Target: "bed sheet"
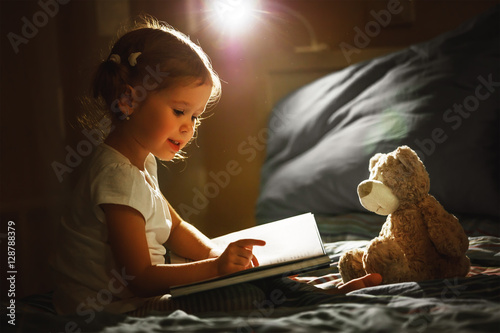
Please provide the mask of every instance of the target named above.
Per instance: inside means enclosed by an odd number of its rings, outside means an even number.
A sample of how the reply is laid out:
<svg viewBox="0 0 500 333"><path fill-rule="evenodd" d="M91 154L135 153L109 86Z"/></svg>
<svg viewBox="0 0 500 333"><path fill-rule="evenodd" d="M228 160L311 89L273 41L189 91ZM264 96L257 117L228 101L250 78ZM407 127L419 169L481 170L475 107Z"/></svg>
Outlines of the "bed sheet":
<svg viewBox="0 0 500 333"><path fill-rule="evenodd" d="M158 332L221 332L355 332L498 332L500 328L500 238L492 236L477 236L470 238L470 247L468 254L472 262L471 273L465 278L457 278L418 282L410 282L366 288L345 295L335 296L316 293L305 293L300 290L288 295L285 302L277 308L270 302L253 311L233 313L188 314L182 311L175 311L165 316L154 316L146 318L128 318L118 326L107 328L104 332L135 332L142 328L153 329ZM346 249L367 245L368 240L349 240L326 244L326 249L334 261L333 270L335 270L335 262ZM328 272L323 270L304 274L309 276L315 274L319 277L311 277L309 284L319 284L334 280L340 282L338 271Z"/></svg>
<svg viewBox="0 0 500 333"><path fill-rule="evenodd" d="M255 305L256 309L249 311L202 313L187 313L180 310L150 315L143 318L98 312L90 323L78 316L57 316L51 311L50 295L38 295L18 304L18 325L13 329L3 324L2 331L33 332L200 332L407 332L498 332L500 328L500 236L497 229L498 222L486 219L461 219L464 228L469 230L469 249L467 253L472 263L471 271L467 277L418 282L401 283L367 288L344 295L330 295L309 292L311 284L320 287L323 283L337 284L341 281L336 265L342 253L353 247L363 247L380 229L381 219L371 214L350 214L337 217L318 217L318 223L324 239L338 239L325 243L325 248L333 262L330 268L301 274L309 282L301 284L302 288L291 291L279 304L270 299ZM343 230L343 235L334 235L338 229ZM281 287L281 282L274 285L276 290Z"/></svg>

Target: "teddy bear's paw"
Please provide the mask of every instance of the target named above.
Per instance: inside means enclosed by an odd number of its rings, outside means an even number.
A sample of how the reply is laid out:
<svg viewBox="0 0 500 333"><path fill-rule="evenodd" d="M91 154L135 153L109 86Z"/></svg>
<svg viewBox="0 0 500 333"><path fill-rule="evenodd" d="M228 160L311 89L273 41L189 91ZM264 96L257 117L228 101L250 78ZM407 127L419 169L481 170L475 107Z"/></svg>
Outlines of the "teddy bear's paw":
<svg viewBox="0 0 500 333"><path fill-rule="evenodd" d="M366 273L363 267L363 263L362 259L364 254L364 251L360 249L353 249L343 254L339 261L339 269L343 282L346 283L351 280L364 276Z"/></svg>
<svg viewBox="0 0 500 333"><path fill-rule="evenodd" d="M377 273L381 274L383 279L382 284L401 282L410 280L410 271L407 259L400 247L393 239L386 239L376 238L369 245L363 258L364 270L368 273Z"/></svg>

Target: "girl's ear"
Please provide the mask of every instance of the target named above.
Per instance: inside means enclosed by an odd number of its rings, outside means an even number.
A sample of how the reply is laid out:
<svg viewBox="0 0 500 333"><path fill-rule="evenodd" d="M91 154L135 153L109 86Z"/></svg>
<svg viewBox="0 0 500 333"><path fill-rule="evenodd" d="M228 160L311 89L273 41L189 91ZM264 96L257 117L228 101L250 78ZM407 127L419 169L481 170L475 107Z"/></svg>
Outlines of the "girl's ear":
<svg viewBox="0 0 500 333"><path fill-rule="evenodd" d="M125 92L121 94L118 103L119 108L123 115L123 119L127 119L131 116L134 111L136 105L135 98L135 90L129 85L127 85Z"/></svg>

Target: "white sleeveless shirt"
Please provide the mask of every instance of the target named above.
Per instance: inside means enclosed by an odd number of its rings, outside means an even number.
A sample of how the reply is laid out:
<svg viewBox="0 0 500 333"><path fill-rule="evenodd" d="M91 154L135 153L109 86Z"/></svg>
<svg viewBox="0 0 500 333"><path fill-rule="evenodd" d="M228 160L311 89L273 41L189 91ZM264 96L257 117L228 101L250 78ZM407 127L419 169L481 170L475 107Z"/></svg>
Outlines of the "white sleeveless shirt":
<svg viewBox="0 0 500 333"><path fill-rule="evenodd" d="M108 241L106 221L104 213L99 205L104 204L119 204L134 208L144 216L146 236L152 265L163 264L166 250L163 245L169 237L172 224L168 205L160 191L157 178L157 163L152 153L147 157L144 171L137 169L126 157L106 144L100 144L94 152L88 168L78 184L71 202L70 212L61 220L56 254L51 263L55 272L57 286L54 295L54 304L59 314L77 313L92 320L96 311L123 312L132 311L144 303L147 299L135 297L130 291L127 286L134 277L127 274L123 267L119 267L112 254Z"/></svg>

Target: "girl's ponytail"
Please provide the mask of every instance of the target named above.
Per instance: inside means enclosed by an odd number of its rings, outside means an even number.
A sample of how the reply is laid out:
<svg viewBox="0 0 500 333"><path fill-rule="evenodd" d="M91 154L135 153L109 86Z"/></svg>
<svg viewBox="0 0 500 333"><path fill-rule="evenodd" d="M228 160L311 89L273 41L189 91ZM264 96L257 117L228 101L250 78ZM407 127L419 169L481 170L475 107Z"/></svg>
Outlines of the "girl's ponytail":
<svg viewBox="0 0 500 333"><path fill-rule="evenodd" d="M126 79L128 76L128 68L119 61L119 56L115 54L112 54L116 59L110 59L111 57L101 63L98 67L95 73L92 84L92 97L96 99L102 98L107 107L111 109L112 113L116 116L121 116L115 112L118 111L112 109L116 102L126 90L126 86L127 84Z"/></svg>

